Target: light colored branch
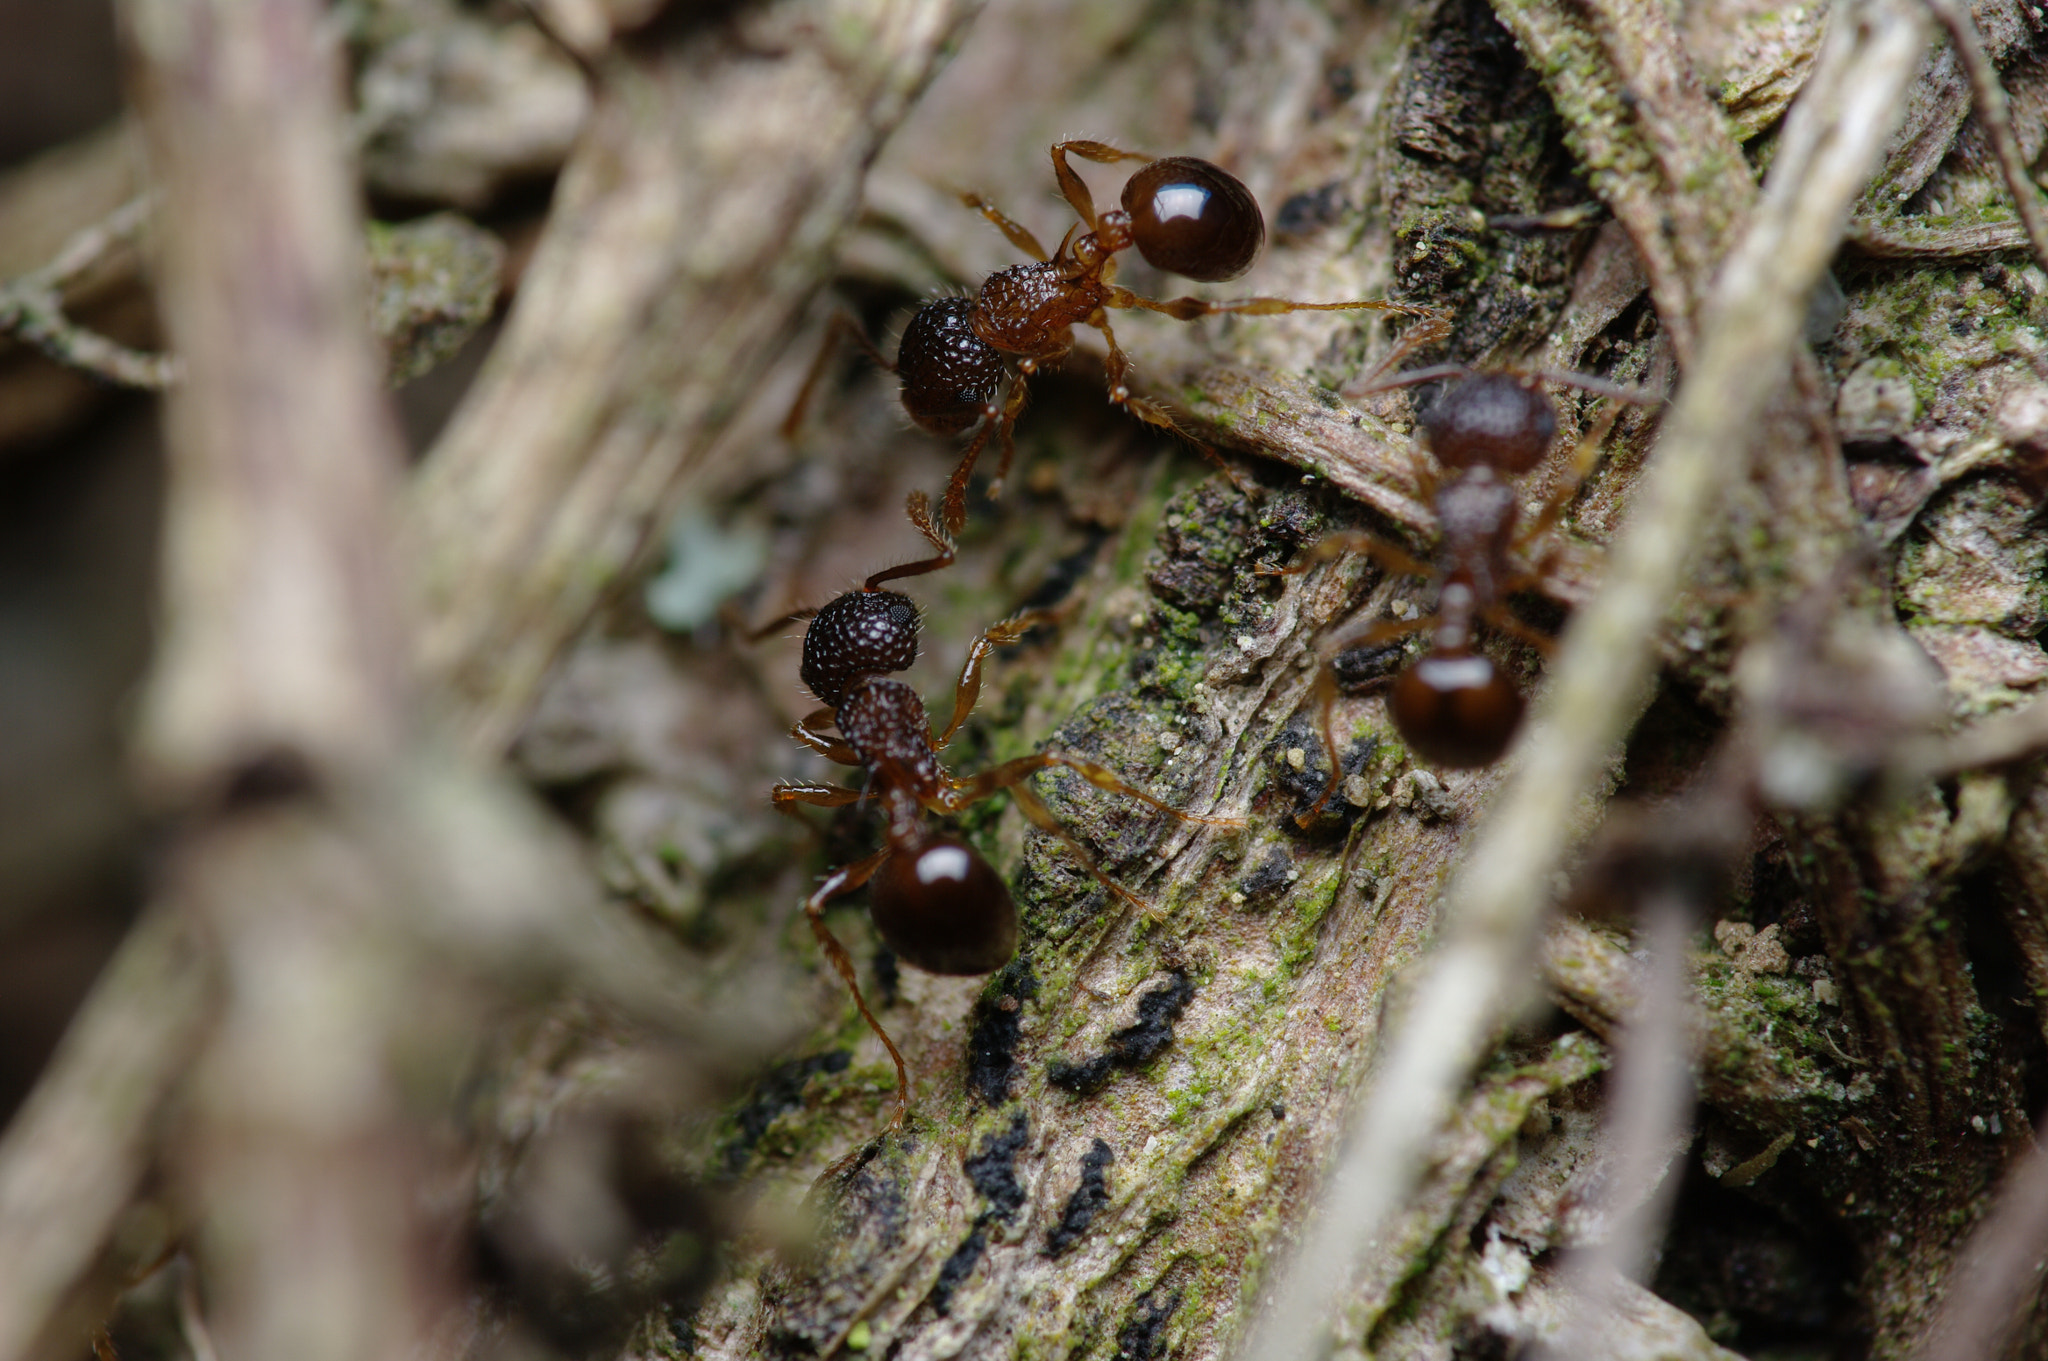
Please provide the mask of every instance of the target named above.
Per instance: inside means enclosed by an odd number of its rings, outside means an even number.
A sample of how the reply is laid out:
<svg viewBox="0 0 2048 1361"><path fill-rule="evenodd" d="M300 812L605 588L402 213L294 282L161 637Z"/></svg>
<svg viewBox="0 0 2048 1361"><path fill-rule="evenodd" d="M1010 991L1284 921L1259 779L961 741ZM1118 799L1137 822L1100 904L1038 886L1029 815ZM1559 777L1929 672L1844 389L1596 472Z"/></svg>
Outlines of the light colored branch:
<svg viewBox="0 0 2048 1361"><path fill-rule="evenodd" d="M1571 1296L1564 1331L1546 1353L1560 1359L1581 1355L1614 1327L1629 1284L1645 1285L1675 1201L1681 1174L1676 1165L1687 1147L1696 1092L1692 1073L1697 1042L1690 1014L1694 1007L1687 983L1688 944L1698 905L1669 890L1642 904L1639 944L1649 957L1637 1004L1616 1046L1603 1138L1613 1160L1595 1191L1599 1213L1609 1224L1604 1238L1571 1250L1562 1274Z"/></svg>
<svg viewBox="0 0 2048 1361"><path fill-rule="evenodd" d="M10 333L36 346L55 361L86 370L123 386L161 390L177 379L177 365L170 357L147 354L122 345L72 322L65 314L63 292L66 285L101 262L117 246L129 240L147 220L153 206L148 195L132 199L100 221L75 232L49 264L0 287L0 333Z"/></svg>
<svg viewBox="0 0 2048 1361"><path fill-rule="evenodd" d="M164 1155L180 1204L194 1211L194 1256L205 1276L209 1331L224 1355L351 1361L424 1353L446 1263L433 1257L420 1186L425 1140L395 1062L436 1048L413 1003L426 992L417 954L394 924L412 909L346 815L354 802L377 799L409 736L408 649L401 619L395 507L404 450L382 394L382 367L366 319L363 227L343 131L339 59L320 0L127 0L122 10L160 203L157 293L167 337L187 372L164 406L169 460L162 643L143 714L140 756L154 796L188 813L165 877L172 896L203 926L222 971L224 1006Z"/></svg>
<svg viewBox="0 0 2048 1361"><path fill-rule="evenodd" d="M1414 1006L1392 1036L1299 1253L1243 1355L1278 1358L1316 1356L1330 1309L1362 1250L1414 1184L1429 1136L1488 1039L1524 988L1533 942L1553 877L1594 816L1607 766L1643 702L1659 626L1717 516L1718 491L1737 470L1753 423L1785 381L1810 291L1840 240L1851 203L1872 171L1925 49L1924 20L1896 0L1876 0L1844 15L1817 59L1814 77L1791 112L1776 161L1741 241L1721 267L1703 312L1698 352L1668 418L1662 444L1645 476L1600 594L1571 622L1551 687L1538 703L1519 762L1446 896L1441 947L1422 967Z"/></svg>
<svg viewBox="0 0 2048 1361"><path fill-rule="evenodd" d="M406 650L396 609L398 572L388 527L403 447L381 393L381 370L364 315L363 227L340 132L337 51L311 31L302 0L230 6L182 0L130 0L124 15L140 65L138 93L161 202L158 298L168 342L187 370L164 415L172 457L165 548L166 610L156 673L144 703L142 751L152 777L182 791L220 780L251 760L286 753L322 776L372 767L397 748Z"/></svg>
<svg viewBox="0 0 2048 1361"><path fill-rule="evenodd" d="M37 1343L75 1283L84 1276L150 1166L163 1107L199 1042L214 1000L215 982L191 914L166 901L150 909L127 937L75 1018L32 1096L0 1138L0 1308L0 1356L10 1360L43 1353Z"/></svg>

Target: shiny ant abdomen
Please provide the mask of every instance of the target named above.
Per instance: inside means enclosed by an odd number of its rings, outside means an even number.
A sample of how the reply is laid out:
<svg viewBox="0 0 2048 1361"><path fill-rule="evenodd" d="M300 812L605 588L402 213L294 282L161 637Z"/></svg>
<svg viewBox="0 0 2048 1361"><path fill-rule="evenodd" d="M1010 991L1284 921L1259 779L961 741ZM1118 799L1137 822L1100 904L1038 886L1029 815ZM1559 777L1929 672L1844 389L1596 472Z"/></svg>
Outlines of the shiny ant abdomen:
<svg viewBox="0 0 2048 1361"><path fill-rule="evenodd" d="M1072 770L1097 787L1130 798L1186 822L1235 826L1237 822L1185 813L1137 789L1102 765L1054 753L1035 753L964 779L947 772L940 756L975 707L987 654L1055 617L1052 611L1028 610L990 627L972 644L956 684L953 711L943 730L934 736L923 701L912 687L894 676L912 665L918 653L920 614L910 597L880 587L885 580L937 570L952 561L952 544L921 493L910 497L910 518L936 549L933 557L880 573L815 612L806 630L800 675L823 706L794 725L791 735L818 754L867 773L862 788L785 781L773 790L773 803L785 812L800 804L840 808L870 799L880 806L885 843L871 855L832 871L803 904L813 933L896 1066L897 1125L908 1111L908 1073L899 1050L866 1004L850 957L823 922L828 902L865 885L870 888L870 915L881 938L903 960L930 973L966 975L991 973L1016 951L1019 921L1010 890L992 865L970 843L928 826L928 815L951 815L1004 790L1033 825L1057 838L1104 888L1126 904L1144 911L1144 904L1104 872L1024 781L1040 770L1056 767Z"/></svg>

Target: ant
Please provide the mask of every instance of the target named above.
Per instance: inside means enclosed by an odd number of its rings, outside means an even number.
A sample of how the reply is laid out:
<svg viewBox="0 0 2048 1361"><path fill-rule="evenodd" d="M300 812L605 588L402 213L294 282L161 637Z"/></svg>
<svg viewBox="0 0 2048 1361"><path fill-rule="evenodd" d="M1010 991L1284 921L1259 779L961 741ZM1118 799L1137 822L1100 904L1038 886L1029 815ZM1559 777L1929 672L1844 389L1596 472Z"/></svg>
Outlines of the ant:
<svg viewBox="0 0 2048 1361"><path fill-rule="evenodd" d="M1311 303L1263 296L1227 301L1149 298L1114 284L1118 254L1133 247L1154 267L1203 282L1227 282L1248 270L1264 244L1265 228L1259 204L1242 181L1209 161L1187 156L1156 158L1093 141L1061 141L1050 148L1056 181L1079 220L1050 255L1032 233L972 191L960 195L1033 260L989 275L974 297L939 297L920 308L905 328L894 363L883 357L850 318L839 316L783 430L793 434L811 385L838 335L849 334L878 366L899 376L902 402L915 425L939 436L974 432L949 482L942 504L944 529L956 536L964 525L966 489L978 457L993 436L1002 451L990 494L998 496L1014 457L1013 427L1026 401L1028 378L1072 352L1076 324L1099 329L1108 345L1107 378L1110 402L1196 446L1244 492L1245 484L1208 444L1189 435L1163 406L1133 394L1128 383L1133 364L1113 334L1109 309L1148 310L1186 321L1213 314L1271 315L1299 311L1380 310L1434 319L1436 310L1381 300ZM1098 212L1090 191L1067 159L1071 155L1094 163L1143 162L1122 189L1119 207Z"/></svg>
<svg viewBox="0 0 2048 1361"><path fill-rule="evenodd" d="M866 884L871 887L870 914L880 937L901 959L930 973L984 975L1007 963L1018 943L1018 916L1008 886L984 856L966 841L926 826L926 813L954 814L1005 789L1030 823L1057 838L1106 891L1142 912L1147 905L1107 875L1024 781L1049 766L1071 769L1094 785L1191 823L1235 827L1242 822L1183 812L1131 786L1105 766L1045 751L1009 761L968 779L951 776L939 759L979 699L983 662L995 647L1016 642L1034 627L1057 620L1060 610L1028 609L987 628L970 648L957 680L951 718L935 738L921 697L893 674L910 668L919 653L920 614L910 597L880 587L886 581L938 570L954 561L952 537L933 519L927 497L919 491L908 498L909 518L936 550L933 557L880 572L810 614L803 644L800 678L824 706L794 724L790 735L821 756L868 773L862 789L810 782L781 782L772 792L775 807L789 813L799 804L836 808L873 798L883 809L885 844L871 855L833 870L806 900L803 909L817 939L895 1065L898 1093L891 1128L901 1127L909 1109L909 1081L904 1059L865 1001L850 957L823 921L827 903Z"/></svg>
<svg viewBox="0 0 2048 1361"><path fill-rule="evenodd" d="M1439 526L1437 561L1431 566L1367 532L1336 533L1321 541L1302 564L1270 574L1294 574L1347 551L1366 551L1394 572L1439 580L1435 612L1418 618L1372 623L1336 643L1332 655L1429 630L1428 648L1395 675L1387 703L1390 720L1410 749L1432 765L1458 769L1482 767L1501 758L1518 729L1526 702L1515 682L1473 644L1480 622L1548 652L1551 640L1522 624L1505 607L1507 596L1541 582L1547 562L1520 569L1516 556L1550 530L1581 484L1618 410L1611 407L1579 443L1569 474L1525 526L1518 494L1508 480L1531 472L1543 462L1557 433L1557 409L1538 384L1544 378L1624 402L1651 404L1659 399L1582 375L1482 371L1447 363L1365 382L1353 394L1455 379L1420 417L1426 444L1443 475L1423 474ZM1323 666L1317 682L1320 728L1332 775L1321 796L1296 822L1307 827L1328 802L1343 778L1331 719L1337 690L1334 666ZM1429 323L1412 329L1395 356L1442 337L1443 329Z"/></svg>

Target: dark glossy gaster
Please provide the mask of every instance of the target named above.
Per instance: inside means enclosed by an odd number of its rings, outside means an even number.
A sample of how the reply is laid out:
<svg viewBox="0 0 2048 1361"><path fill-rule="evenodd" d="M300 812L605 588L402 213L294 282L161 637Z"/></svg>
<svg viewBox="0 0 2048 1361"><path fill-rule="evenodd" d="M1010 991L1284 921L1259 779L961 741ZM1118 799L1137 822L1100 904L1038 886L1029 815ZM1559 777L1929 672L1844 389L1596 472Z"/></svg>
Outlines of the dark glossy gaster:
<svg viewBox="0 0 2048 1361"><path fill-rule="evenodd" d="M815 935L897 1067L897 1124L908 1110L908 1076L901 1055L864 1000L852 962L822 919L828 902L865 884L871 887L871 916L882 939L907 963L936 974L987 974L1005 963L1017 948L1018 926L1015 904L1001 877L973 846L926 824L928 814L950 815L1005 789L1031 823L1059 839L1098 882L1119 899L1142 909L1144 904L1102 871L1024 781L1050 766L1071 769L1099 788L1132 798L1184 821L1235 826L1235 822L1183 813L1131 786L1102 765L1050 752L1021 757L969 778L954 777L938 755L959 730L978 699L983 663L991 650L1054 618L1049 611L1028 611L990 627L972 645L957 681L951 718L935 738L921 697L893 674L908 668L918 654L919 613L909 597L879 587L883 580L935 570L952 560L951 542L920 493L910 498L910 518L936 549L933 557L876 575L816 612L804 636L803 681L824 706L796 724L791 735L820 755L867 772L864 788L787 781L773 790L774 805L788 812L800 804L840 808L870 798L881 806L885 842L877 852L831 872L803 906Z"/></svg>

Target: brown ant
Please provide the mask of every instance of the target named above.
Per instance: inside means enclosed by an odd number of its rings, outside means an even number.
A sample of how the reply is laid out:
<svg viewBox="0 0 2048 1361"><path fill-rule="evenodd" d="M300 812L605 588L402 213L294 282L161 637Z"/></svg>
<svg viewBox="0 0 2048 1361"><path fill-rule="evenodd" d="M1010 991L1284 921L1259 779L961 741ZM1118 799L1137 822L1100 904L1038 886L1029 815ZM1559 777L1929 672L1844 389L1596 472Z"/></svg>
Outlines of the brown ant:
<svg viewBox="0 0 2048 1361"><path fill-rule="evenodd" d="M1095 880L1116 897L1143 912L1146 904L1107 875L1024 781L1049 766L1071 769L1099 788L1134 799L1186 822L1239 827L1238 820L1189 815L1133 787L1103 765L1043 751L1010 761L970 778L954 777L939 758L979 699L983 663L993 648L1016 641L1059 612L1030 609L989 627L971 646L956 683L952 715L935 739L923 701L908 684L892 676L910 667L918 655L920 615L909 596L879 588L884 581L938 570L954 560L951 536L934 522L924 493L911 494L909 517L937 551L931 558L881 572L814 612L806 629L800 675L823 706L793 725L791 735L814 752L868 774L863 789L808 782L779 782L771 795L776 808L790 813L798 803L836 809L872 798L882 806L885 844L871 855L832 871L803 904L817 941L853 995L860 1013L891 1055L897 1073L897 1108L891 1126L900 1126L908 1112L909 1082L903 1057L864 1000L851 959L823 921L830 900L870 884L870 914L880 937L900 958L928 972L955 975L988 974L1008 961L1018 944L1017 912L1009 889L991 864L968 842L926 826L926 813L953 814L1004 789L1030 822L1063 843Z"/></svg>
<svg viewBox="0 0 2048 1361"><path fill-rule="evenodd" d="M1109 401L1195 445L1244 491L1244 483L1211 447L1182 428L1165 408L1130 391L1131 361L1116 339L1107 316L1110 309L1146 310L1186 321L1213 314L1271 315L1299 311L1380 310L1433 318L1434 310L1381 300L1311 303L1262 296L1228 301L1148 298L1114 284L1118 254L1133 247L1158 269L1206 282L1223 282L1245 273L1263 245L1266 228L1257 202L1243 182L1209 161L1183 156L1156 158L1092 141L1062 141L1050 149L1056 180L1079 220L1050 255L1033 234L972 191L960 196L1034 259L986 278L974 298L944 297L925 304L906 325L894 364L883 357L848 317L837 318L819 365L839 334L850 334L879 366L899 375L902 403L915 425L937 435L974 433L949 482L942 504L943 527L956 536L964 525L967 484L979 455L994 436L1002 450L991 493L997 496L1014 458L1013 430L1033 374L1064 359L1074 348L1073 327L1086 324L1100 331L1108 346ZM1068 154L1096 163L1143 162L1121 191L1119 207L1098 212L1088 187L1068 162ZM783 430L792 433L805 403L801 395ZM805 394L819 374L814 366Z"/></svg>
<svg viewBox="0 0 2048 1361"><path fill-rule="evenodd" d="M1310 563L1353 551L1366 551L1392 571L1439 581L1436 610L1417 619L1374 622L1337 642L1333 655L1429 629L1429 647L1395 675L1387 702L1389 717L1408 747L1429 764L1451 768L1485 767L1503 756L1521 721L1525 699L1514 681L1473 644L1480 622L1548 652L1550 640L1521 623L1505 607L1507 596L1541 583L1546 563L1519 568L1516 556L1548 532L1576 492L1615 417L1612 408L1581 440L1569 475L1525 526L1513 479L1541 465L1557 433L1557 409L1537 383L1543 378L1623 401L1650 404L1658 398L1579 375L1482 371L1448 363L1366 382L1353 394L1455 379L1419 418L1428 448L1443 475L1423 475L1440 528L1435 565L1425 563L1368 532L1340 532L1322 540L1301 565L1275 574L1304 572ZM1307 826L1331 798L1343 778L1331 719L1337 690L1334 667L1325 665L1317 682L1320 729L1331 770L1329 785L1297 822ZM1416 327L1397 354L1442 336L1441 327Z"/></svg>

